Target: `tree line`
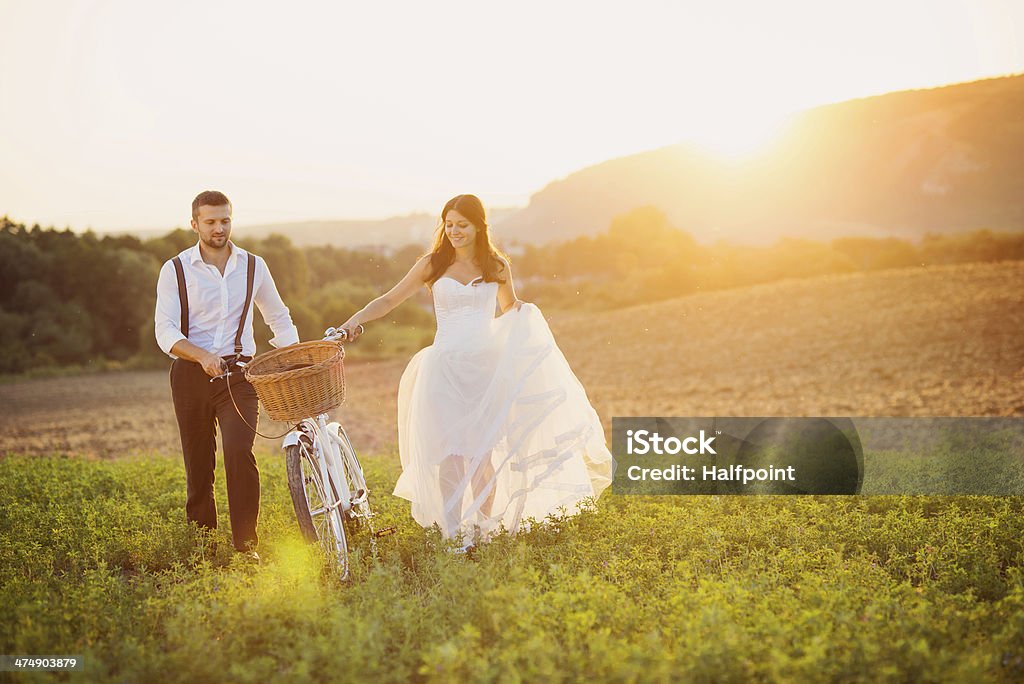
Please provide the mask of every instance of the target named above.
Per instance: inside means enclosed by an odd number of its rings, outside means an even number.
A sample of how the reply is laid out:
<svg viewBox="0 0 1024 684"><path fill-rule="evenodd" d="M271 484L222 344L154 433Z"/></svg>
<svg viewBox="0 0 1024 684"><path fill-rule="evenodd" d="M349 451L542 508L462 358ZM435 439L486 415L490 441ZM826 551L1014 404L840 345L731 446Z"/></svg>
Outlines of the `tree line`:
<svg viewBox="0 0 1024 684"><path fill-rule="evenodd" d="M601 310L681 296L695 292L756 284L784 278L892 268L1024 258L1024 234L981 230L966 234L927 237L918 243L894 238L841 238L826 242L786 239L764 248L721 243L701 245L689 234L672 226L660 210L644 206L616 218L605 233L543 246L529 245L512 261L519 296L546 309ZM197 242L193 231L180 229L146 241L133 236L105 236L17 224L4 216L0 226L0 373L17 373L40 367L117 364L152 366L167 362L153 336L155 285L161 263ZM235 242L265 258L303 339L318 339L327 326L340 324L365 303L395 285L424 250L415 244L390 253L328 246L298 248L280 234L256 240L240 236ZM403 304L385 320L375 323L348 352L357 356L405 355L430 343L434 327L428 296L423 294ZM258 351L269 349L270 332L257 314L255 327Z"/></svg>
<svg viewBox="0 0 1024 684"><path fill-rule="evenodd" d="M5 216L0 224L0 373L17 373L39 367L79 365L90 366L112 361L145 366L167 361L154 340L153 323L157 277L162 263L197 242L191 230L178 229L160 237L143 240L133 236L105 236L17 224ZM332 247L297 248L285 236L273 235L261 240L238 238L236 244L265 258L303 339L318 339L326 327L344 322L354 311L398 281L423 250L412 246L390 255ZM429 344L433 318L422 301L409 301L392 313L385 325L377 326L347 351L360 355L389 354ZM269 349L270 330L256 314L255 332L259 351Z"/></svg>
<svg viewBox="0 0 1024 684"><path fill-rule="evenodd" d="M752 285L781 279L896 268L1024 259L1024 233L995 232L985 229L954 235L927 235L917 243L897 238L846 237L825 241L785 238L765 247L738 245L722 241L709 245L699 244L690 234L671 225L664 213L653 207L640 207L615 218L606 232L549 245L527 245L516 261L514 272L531 299L548 308L601 310L678 297L697 292Z"/></svg>

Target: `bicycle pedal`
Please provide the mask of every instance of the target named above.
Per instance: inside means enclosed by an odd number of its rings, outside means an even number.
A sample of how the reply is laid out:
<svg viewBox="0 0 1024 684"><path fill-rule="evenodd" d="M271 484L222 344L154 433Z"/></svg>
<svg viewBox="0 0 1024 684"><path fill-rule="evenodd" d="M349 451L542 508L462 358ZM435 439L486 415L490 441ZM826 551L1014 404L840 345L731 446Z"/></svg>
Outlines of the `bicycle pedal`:
<svg viewBox="0 0 1024 684"><path fill-rule="evenodd" d="M376 537L388 536L393 534L397 531L395 527L388 527L377 530L373 534L373 536Z"/></svg>

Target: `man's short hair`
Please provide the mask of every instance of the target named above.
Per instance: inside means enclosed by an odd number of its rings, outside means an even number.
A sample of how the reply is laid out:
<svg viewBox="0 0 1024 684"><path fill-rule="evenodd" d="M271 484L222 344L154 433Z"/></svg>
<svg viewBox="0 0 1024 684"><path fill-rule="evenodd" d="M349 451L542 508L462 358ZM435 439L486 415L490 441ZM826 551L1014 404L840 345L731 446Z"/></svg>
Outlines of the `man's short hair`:
<svg viewBox="0 0 1024 684"><path fill-rule="evenodd" d="M193 201L192 206L192 216L193 220L197 220L200 207L204 205L213 206L231 205L230 201L225 194L219 191L207 190L198 194Z"/></svg>

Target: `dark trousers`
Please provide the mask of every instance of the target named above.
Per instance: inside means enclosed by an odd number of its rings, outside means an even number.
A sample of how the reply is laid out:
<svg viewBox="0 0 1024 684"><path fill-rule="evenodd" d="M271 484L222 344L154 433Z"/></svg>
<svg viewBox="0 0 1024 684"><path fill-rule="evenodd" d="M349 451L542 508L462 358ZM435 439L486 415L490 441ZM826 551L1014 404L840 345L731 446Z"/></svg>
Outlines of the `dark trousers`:
<svg viewBox="0 0 1024 684"><path fill-rule="evenodd" d="M173 401L181 439L187 482L186 519L209 529L217 528L217 511L214 493L216 441L216 426L220 426L228 497L228 508L235 550L255 550L259 543L256 530L260 504L260 478L253 450L255 435L239 416L228 392L227 381L231 380L231 391L239 410L250 425L257 427L258 413L258 398L253 387L239 374L212 381L198 363L177 359L171 365L170 378Z"/></svg>

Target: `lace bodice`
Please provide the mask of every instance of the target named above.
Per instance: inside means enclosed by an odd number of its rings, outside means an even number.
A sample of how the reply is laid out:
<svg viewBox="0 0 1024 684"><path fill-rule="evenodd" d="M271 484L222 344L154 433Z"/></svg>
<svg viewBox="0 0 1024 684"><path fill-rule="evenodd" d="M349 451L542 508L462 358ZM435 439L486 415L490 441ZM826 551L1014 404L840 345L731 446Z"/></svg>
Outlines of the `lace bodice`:
<svg viewBox="0 0 1024 684"><path fill-rule="evenodd" d="M434 346L475 348L486 342L491 337L495 314L497 294L499 284L495 282L484 282L479 277L470 284L463 284L449 276L442 276L433 285L432 292L437 324L437 330L434 341Z"/></svg>

